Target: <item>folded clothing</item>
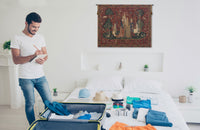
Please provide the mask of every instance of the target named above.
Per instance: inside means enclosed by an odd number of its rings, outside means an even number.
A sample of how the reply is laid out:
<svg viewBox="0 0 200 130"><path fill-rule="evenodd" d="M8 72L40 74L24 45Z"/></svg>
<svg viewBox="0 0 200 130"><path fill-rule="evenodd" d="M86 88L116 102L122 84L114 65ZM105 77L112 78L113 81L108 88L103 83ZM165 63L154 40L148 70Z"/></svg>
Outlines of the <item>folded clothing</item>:
<svg viewBox="0 0 200 130"><path fill-rule="evenodd" d="M91 114L86 114L82 116L77 117L79 118L77 119L81 119L90 120L91 116Z"/></svg>
<svg viewBox="0 0 200 130"><path fill-rule="evenodd" d="M91 114L90 114L86 111L79 111L79 112L75 114L73 118L76 119L81 119L90 120L91 118Z"/></svg>
<svg viewBox="0 0 200 130"><path fill-rule="evenodd" d="M101 113L93 112L88 113L87 111L79 111L78 113L74 114L73 119L81 119L94 120L98 120L101 116L102 114Z"/></svg>
<svg viewBox="0 0 200 130"><path fill-rule="evenodd" d="M157 97L155 96L143 96L139 98L142 100L147 100L147 99L151 100L151 105L158 105L159 101Z"/></svg>
<svg viewBox="0 0 200 130"><path fill-rule="evenodd" d="M137 119L138 121L145 122L146 121L145 117L147 114L149 110L150 109L140 108L139 109Z"/></svg>
<svg viewBox="0 0 200 130"><path fill-rule="evenodd" d="M171 127L174 125L170 122L169 122L165 112L162 112L153 110L149 110L149 111L146 116L146 124L150 124L156 126L162 126Z"/></svg>
<svg viewBox="0 0 200 130"><path fill-rule="evenodd" d="M126 101L127 104L132 104L133 102L133 100L137 100L135 101L142 100L138 97L133 97L127 96Z"/></svg>
<svg viewBox="0 0 200 130"><path fill-rule="evenodd" d="M156 128L149 124L145 126L128 126L127 124L119 122L115 122L115 124L113 124L109 130L156 130Z"/></svg>
<svg viewBox="0 0 200 130"><path fill-rule="evenodd" d="M151 109L151 100L147 99L148 100L133 100L133 108L144 108Z"/></svg>
<svg viewBox="0 0 200 130"><path fill-rule="evenodd" d="M49 120L60 120L73 119L73 116L75 115L70 114L67 116L61 115L57 115L54 113L53 113L49 116Z"/></svg>
<svg viewBox="0 0 200 130"><path fill-rule="evenodd" d="M150 109L140 108L134 108L134 110L132 116L133 118L138 120L139 121L145 122L147 120L145 118L149 110Z"/></svg>

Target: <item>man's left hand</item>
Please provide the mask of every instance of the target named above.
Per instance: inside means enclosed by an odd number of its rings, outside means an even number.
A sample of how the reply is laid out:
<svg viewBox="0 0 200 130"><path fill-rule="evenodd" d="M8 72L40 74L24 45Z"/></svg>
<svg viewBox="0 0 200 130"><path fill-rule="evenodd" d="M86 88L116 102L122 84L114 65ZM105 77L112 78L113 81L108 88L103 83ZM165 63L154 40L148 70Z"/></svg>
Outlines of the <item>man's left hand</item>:
<svg viewBox="0 0 200 130"><path fill-rule="evenodd" d="M35 60L37 62L35 63L42 64L45 62L45 59L41 58L39 58Z"/></svg>

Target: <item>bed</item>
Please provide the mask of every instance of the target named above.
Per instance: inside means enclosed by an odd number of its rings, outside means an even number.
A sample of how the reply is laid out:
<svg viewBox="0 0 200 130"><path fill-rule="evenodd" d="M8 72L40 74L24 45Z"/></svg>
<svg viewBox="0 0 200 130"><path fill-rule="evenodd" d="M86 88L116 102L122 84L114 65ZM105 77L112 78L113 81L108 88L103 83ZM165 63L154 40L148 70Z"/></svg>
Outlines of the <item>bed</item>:
<svg viewBox="0 0 200 130"><path fill-rule="evenodd" d="M177 108L173 100L169 94L162 89L162 83L156 80L138 79L132 77L112 76L107 77L103 76L105 77L95 77L88 79L87 84L83 86L75 88L71 94L63 101L66 102L98 102L100 101L95 101L93 100L96 95L97 92L102 91L103 91L105 95L110 99L106 101L103 102L107 105L107 109L106 111L112 116L108 117L104 117L106 118L104 123L102 127L107 130L108 130L117 122L124 123L128 125L129 126L145 126L146 124L146 120L144 120L145 115L144 114L140 114L140 119L136 118L133 118L133 115L134 109L132 104L130 110L125 109L126 113L127 114L123 114L120 110L120 108L115 109L112 107L113 103L111 99L114 93L118 93L118 94L122 95L123 99L124 99L123 104L124 108L127 108L125 107L127 103L126 101L127 97L138 97L142 100L151 100L151 110L159 111L165 113L168 119L173 125L172 127L160 126L156 126L152 125L158 130L189 130L189 129L183 117ZM87 98L79 98L79 93L81 89L82 89L85 88L89 90L91 95ZM139 117L139 112L138 115Z"/></svg>

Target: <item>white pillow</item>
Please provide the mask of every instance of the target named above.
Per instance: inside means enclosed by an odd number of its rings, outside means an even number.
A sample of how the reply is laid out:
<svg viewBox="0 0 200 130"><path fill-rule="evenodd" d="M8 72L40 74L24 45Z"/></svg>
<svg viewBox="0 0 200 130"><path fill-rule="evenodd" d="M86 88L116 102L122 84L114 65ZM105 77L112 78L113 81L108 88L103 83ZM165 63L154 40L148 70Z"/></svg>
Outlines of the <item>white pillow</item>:
<svg viewBox="0 0 200 130"><path fill-rule="evenodd" d="M160 82L156 80L151 80L141 79L125 78L124 83L124 90L129 91L137 92L152 93L161 93L162 91L161 86L162 88L162 86L161 82Z"/></svg>
<svg viewBox="0 0 200 130"><path fill-rule="evenodd" d="M100 91L103 90L101 91L108 90L121 90L123 89L122 82L122 78L123 80L122 76L97 76L99 77L95 77L88 79L88 81L86 85L86 89L87 88L91 90L96 90Z"/></svg>

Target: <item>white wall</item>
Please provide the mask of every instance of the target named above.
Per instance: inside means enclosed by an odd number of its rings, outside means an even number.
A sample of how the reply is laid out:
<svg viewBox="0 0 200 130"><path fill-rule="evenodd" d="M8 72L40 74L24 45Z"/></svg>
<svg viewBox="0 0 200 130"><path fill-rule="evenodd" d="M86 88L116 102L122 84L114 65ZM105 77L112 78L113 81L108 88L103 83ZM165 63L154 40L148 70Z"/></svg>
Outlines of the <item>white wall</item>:
<svg viewBox="0 0 200 130"><path fill-rule="evenodd" d="M199 0L122 0L75 0L71 1L63 0L45 0L49 2L43 1L41 5L37 3L32 3L28 0L25 3L25 0L0 0L0 43L12 38L13 35L23 30L26 14L32 11L36 11L42 16L43 20L40 31L44 35L46 40L49 58L45 65L45 71L51 88L57 87L60 90L72 90L76 80L91 75L81 70L81 53L84 52L112 52L110 53L138 52L142 53L147 51L156 52L162 52L164 56L163 72L155 73L142 73L138 72L130 75L155 77L161 79L164 83L165 89L173 96L178 96L184 93L185 88L189 85L194 85L199 88L200 83L200 61L199 59L200 53L199 49L200 45L199 33L200 25L200 14L199 16L200 9L198 6L200 2ZM152 48L97 48L97 8L96 4L153 4L152 27ZM19 1L24 3L20 5Z"/></svg>
<svg viewBox="0 0 200 130"><path fill-rule="evenodd" d="M10 97L7 95L10 95L9 91L10 93L9 85L9 81L7 82L8 77L9 79L8 67L4 66L0 66L0 80L1 78L0 87L0 104L9 105L10 101Z"/></svg>

